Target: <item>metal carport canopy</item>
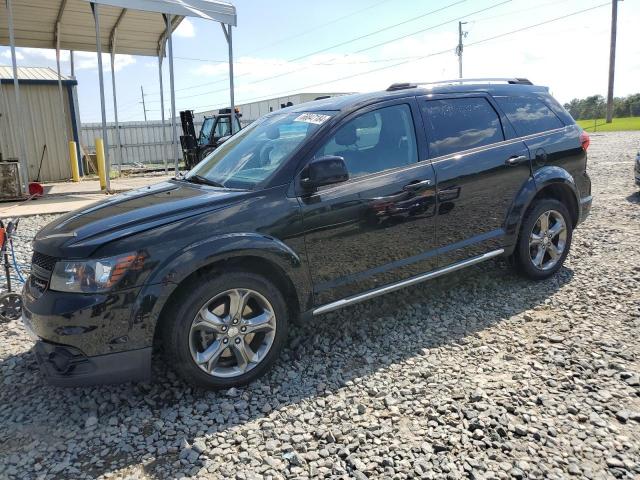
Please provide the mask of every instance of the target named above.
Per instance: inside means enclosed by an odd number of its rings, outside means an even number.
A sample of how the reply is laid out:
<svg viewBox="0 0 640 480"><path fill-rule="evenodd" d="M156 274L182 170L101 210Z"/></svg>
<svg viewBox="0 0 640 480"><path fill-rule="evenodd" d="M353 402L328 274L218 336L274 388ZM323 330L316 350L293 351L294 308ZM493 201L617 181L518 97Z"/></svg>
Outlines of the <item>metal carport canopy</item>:
<svg viewBox="0 0 640 480"><path fill-rule="evenodd" d="M103 134L106 162L106 190L110 189L110 162L107 138L102 57L102 51L111 52L111 70L117 143L120 150L114 66L115 53L154 56L158 56L162 120L164 124L164 107L162 91L162 59L165 53L165 41L168 47L171 101L172 145L174 153L175 171L178 176L178 145L176 125L175 93L173 63L172 33L185 16L196 17L220 23L228 45L231 118L232 135L234 124L234 96L232 27L237 25L236 9L231 3L214 0L4 0L5 8L0 9L0 45L10 45L14 78L16 101L19 109L20 98L15 47L56 48L57 70L60 78L60 49L97 52ZM25 178L28 178L26 154L23 147L21 158L23 191L27 187Z"/></svg>
<svg viewBox="0 0 640 480"><path fill-rule="evenodd" d="M96 0L92 2L100 5L100 38L102 50L109 53L112 30L117 26L118 36L117 53L134 55L157 56L159 44L165 37L165 23L162 17L162 13L176 16L171 25L174 30L185 16L196 17L215 21L233 26L237 25L236 9L233 5L225 2L204 0ZM29 47L96 52L96 42L93 15L89 4L91 0L12 0L15 35L15 47ZM0 45L10 45L5 8L0 10ZM120 18L123 9L128 11Z"/></svg>

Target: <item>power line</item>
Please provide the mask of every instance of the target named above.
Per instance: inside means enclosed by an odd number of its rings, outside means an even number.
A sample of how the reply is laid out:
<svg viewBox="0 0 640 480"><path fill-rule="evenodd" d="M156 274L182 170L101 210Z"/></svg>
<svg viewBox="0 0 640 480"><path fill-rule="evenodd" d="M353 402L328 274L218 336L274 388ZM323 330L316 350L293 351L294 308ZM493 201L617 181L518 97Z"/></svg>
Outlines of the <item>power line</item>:
<svg viewBox="0 0 640 480"><path fill-rule="evenodd" d="M245 103L257 100L266 99L283 94L289 93L293 90L299 91L304 89L311 88L357 77L399 66L414 61L422 60L447 53L450 53L450 49L440 51L431 53L393 64L370 70L331 80L303 86L296 89L289 89L284 91L272 93L268 96L258 97L241 100ZM516 29L496 35L492 36L467 44L466 48L488 42L500 38L534 28L548 24L609 5L607 2L557 17L541 22ZM215 105L207 105L198 108L215 108Z"/></svg>
<svg viewBox="0 0 640 480"><path fill-rule="evenodd" d="M296 89L288 89L283 91L270 93L268 96L261 96L245 99L240 102L244 103L259 100L268 99L283 94L290 94L292 90L301 90L332 83L357 77L396 67L413 61L417 61L451 52L449 48L441 51L431 53L426 55L406 57L398 57L398 59L404 58L403 61L373 69L334 79L300 87ZM516 29L469 43L466 47L476 46L491 41L510 35L548 24L603 7L609 5L609 3L603 3L591 7L573 12L541 22ZM221 107L225 105L214 104L195 107L202 110Z"/></svg>
<svg viewBox="0 0 640 480"><path fill-rule="evenodd" d="M327 60L319 62L312 62L305 65L320 66L332 66L338 64L355 64L364 63L381 62L388 61L385 59L371 59L369 60L357 60L346 62L338 62ZM188 57L175 57L175 59L181 59L190 61L194 61L210 63L228 64L228 60L215 60L202 58ZM258 60L264 63L278 66L289 61L286 60L277 60L271 61L263 59ZM254 64L255 60L245 61L239 60L234 62L234 64ZM193 86L182 89L191 89L195 87ZM346 57L351 54L345 54ZM203 85L209 85L208 83Z"/></svg>
<svg viewBox="0 0 640 480"><path fill-rule="evenodd" d="M276 41L249 52L243 55L249 55L256 52L264 50L271 47L285 42L290 40L304 36L333 24L337 23L340 21L376 7L390 0L383 0L381 1L348 14L347 14L311 28L299 33Z"/></svg>
<svg viewBox="0 0 640 480"><path fill-rule="evenodd" d="M558 4L567 2L569 0L553 0L546 3L539 4L535 4L535 6L523 9L512 11L486 17L482 17L476 20L481 22L494 19L512 15L517 14L524 13L533 10L539 11L543 7L549 6L550 5L557 6Z"/></svg>
<svg viewBox="0 0 640 480"><path fill-rule="evenodd" d="M608 3L603 3L588 8L577 11L558 17L545 21L531 25L493 36L474 42L467 44L466 47L472 46L488 42L489 41L533 28L551 23L583 13L607 6L610 4Z"/></svg>
<svg viewBox="0 0 640 480"><path fill-rule="evenodd" d="M310 56L325 52L334 48L342 46L377 34L391 29L414 21L450 8L466 1L467 0L459 0L440 8L436 9L406 20L377 30L354 38L343 42L338 43L333 45L295 58L289 60L287 61L294 62L306 58ZM512 0L506 0L504 3Z"/></svg>
<svg viewBox="0 0 640 480"><path fill-rule="evenodd" d="M473 12L419 30L418 31L407 34L358 50L356 52L346 55L348 56L365 51L402 39L437 28L444 25L457 21L463 18L495 8L513 0L505 0L503 1ZM253 81L244 85L252 85L279 78L299 72L309 67L305 65L300 68ZM190 95L181 97L181 99L193 98L216 93L227 90L224 88ZM459 1L431 12L434 13L450 7L459 3ZM306 56L302 56L290 61L298 60ZM312 55L318 52L316 52L308 55ZM211 84L220 82L212 82Z"/></svg>
<svg viewBox="0 0 640 480"><path fill-rule="evenodd" d="M481 9L446 21L414 32L397 37L391 40L372 45L353 52L353 54L361 53L384 45L395 41L404 39L440 27L463 19L476 14L496 8L512 1L513 0L505 0Z"/></svg>
<svg viewBox="0 0 640 480"><path fill-rule="evenodd" d="M456 0L456 1L443 7L433 10L424 13L395 24L387 26L353 38L310 53L286 60L284 62L294 62L321 53L325 52L334 48L346 45L354 42L411 22L425 17L442 11L464 2L468 0ZM216 81L192 86L181 89L179 90L189 90L203 86L207 86L226 81L226 79L221 79ZM250 75L250 72L235 76L236 79L242 77ZM252 83L269 80L267 79L263 79ZM512 0L506 0L501 3L507 3ZM216 92L205 92L200 95ZM426 30L422 30L417 33L420 33ZM390 43L388 42L384 42L381 44ZM484 11L484 9L479 11Z"/></svg>
<svg viewBox="0 0 640 480"><path fill-rule="evenodd" d="M326 23L287 38L278 41L268 45L244 54L245 55L249 55L258 51L261 51L269 47L283 42L289 40L300 37L349 17L375 7L381 4L390 1L388 0L384 0L375 4L356 11L350 14L339 17ZM201 62L226 64L228 60L207 59L194 57L187 57L177 56L176 59L188 61L197 61ZM178 89L176 91L190 90L204 86L208 86L226 81L226 79L221 79L216 81L204 83ZM234 78L237 78L250 75L248 73L238 75ZM235 61L234 63L240 64L243 63L251 63L249 62ZM159 95L159 92L155 92L147 95ZM288 62L285 60L278 63Z"/></svg>
<svg viewBox="0 0 640 480"><path fill-rule="evenodd" d="M551 5L557 6L558 4L567 2L569 0L553 0L553 1L537 5L533 7L512 11L486 17L482 17L476 20L469 23L481 22L527 12ZM227 64L229 59L218 59L178 56L173 59L196 62ZM372 63L389 61L389 59L371 59L369 60L364 60L345 62L337 62L339 64L349 64ZM279 65L288 61L286 60L277 60L271 61L264 59L260 59L261 62L273 65ZM325 65L329 66L337 64L335 62L327 61L315 62L308 64L313 66L320 65ZM239 59L233 62L236 64L253 64L254 60L244 61ZM191 89L196 88L196 84L176 91ZM210 85L212 83L200 84L200 86ZM399 57L391 59L393 60Z"/></svg>

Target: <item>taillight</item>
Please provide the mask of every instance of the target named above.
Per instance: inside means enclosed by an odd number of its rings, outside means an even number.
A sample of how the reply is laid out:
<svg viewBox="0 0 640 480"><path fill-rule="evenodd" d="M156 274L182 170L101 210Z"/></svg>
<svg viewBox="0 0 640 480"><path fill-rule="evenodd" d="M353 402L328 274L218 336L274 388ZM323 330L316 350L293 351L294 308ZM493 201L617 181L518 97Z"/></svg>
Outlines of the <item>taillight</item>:
<svg viewBox="0 0 640 480"><path fill-rule="evenodd" d="M586 131L582 131L580 135L580 140L583 150L586 152L590 144L590 138L587 132Z"/></svg>

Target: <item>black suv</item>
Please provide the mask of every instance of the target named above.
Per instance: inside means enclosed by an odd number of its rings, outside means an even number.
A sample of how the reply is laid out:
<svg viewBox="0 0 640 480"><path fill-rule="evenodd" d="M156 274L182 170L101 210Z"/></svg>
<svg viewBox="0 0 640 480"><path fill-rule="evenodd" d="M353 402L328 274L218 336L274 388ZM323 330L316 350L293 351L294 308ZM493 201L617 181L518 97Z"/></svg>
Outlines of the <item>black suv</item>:
<svg viewBox="0 0 640 480"><path fill-rule="evenodd" d="M204 387L227 387L244 384L260 376L273 364L286 341L289 320L321 314L500 256L512 257L520 272L533 279L546 279L561 267L569 251L573 230L589 213L591 184L586 172L588 137L545 89L524 79L482 79L431 84L393 84L387 91L322 99L270 113L230 138L183 177L126 193L62 217L42 229L35 238L31 275L25 288L24 324L37 337L36 351L43 373L54 384L69 385L146 379L149 375L153 347L165 352L170 363L185 380Z"/></svg>

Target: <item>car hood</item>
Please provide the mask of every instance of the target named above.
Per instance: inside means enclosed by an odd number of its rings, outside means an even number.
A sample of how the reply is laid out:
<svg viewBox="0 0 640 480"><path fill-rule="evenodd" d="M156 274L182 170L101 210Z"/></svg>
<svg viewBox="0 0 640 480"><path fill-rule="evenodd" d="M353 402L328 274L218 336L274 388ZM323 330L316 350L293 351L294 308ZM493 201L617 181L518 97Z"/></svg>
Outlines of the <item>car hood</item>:
<svg viewBox="0 0 640 480"><path fill-rule="evenodd" d="M192 184L186 182L173 180L119 194L81 209L69 213L57 219L39 231L34 240L34 250L54 257L71 258L84 258L89 256L99 247L108 242L174 222L231 205L249 193L245 191L232 190Z"/></svg>

